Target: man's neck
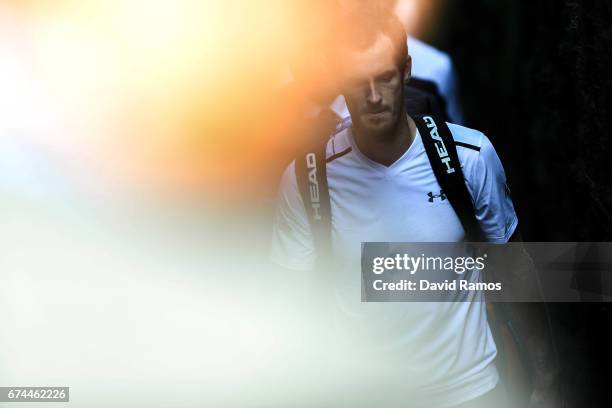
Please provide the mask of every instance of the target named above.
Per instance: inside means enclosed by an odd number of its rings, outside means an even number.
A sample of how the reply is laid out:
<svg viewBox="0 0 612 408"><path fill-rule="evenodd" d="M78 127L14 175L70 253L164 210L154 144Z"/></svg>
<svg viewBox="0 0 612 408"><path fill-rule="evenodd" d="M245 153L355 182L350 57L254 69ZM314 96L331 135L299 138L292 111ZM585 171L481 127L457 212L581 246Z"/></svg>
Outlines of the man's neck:
<svg viewBox="0 0 612 408"><path fill-rule="evenodd" d="M382 137L374 137L360 132L359 129L354 129L354 135L357 146L362 153L369 158L374 161L388 167L398 160L410 147L416 136L416 125L412 118L407 115L403 115L400 119L397 125L389 134Z"/></svg>

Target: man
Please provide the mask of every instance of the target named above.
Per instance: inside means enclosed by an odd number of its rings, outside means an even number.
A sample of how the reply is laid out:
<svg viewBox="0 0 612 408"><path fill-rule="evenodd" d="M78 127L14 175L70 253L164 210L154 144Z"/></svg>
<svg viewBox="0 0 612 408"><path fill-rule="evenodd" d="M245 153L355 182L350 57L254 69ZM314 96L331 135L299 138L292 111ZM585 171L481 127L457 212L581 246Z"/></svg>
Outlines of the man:
<svg viewBox="0 0 612 408"><path fill-rule="evenodd" d="M413 61L409 89L418 90L425 92L435 99L443 112L443 116L449 118L452 123L463 124L464 120L460 102L455 68L452 60L448 54L410 35L408 39L409 51ZM341 4L345 9L369 7L380 7L385 8L394 13L402 24L408 34L419 14L416 0L384 0L379 3L369 4L354 0L341 0ZM331 108L339 117L343 118L350 115L343 96L341 95L333 101Z"/></svg>
<svg viewBox="0 0 612 408"><path fill-rule="evenodd" d="M371 335L374 344L392 355L394 379L402 382L393 405L440 407L479 407L502 403L499 376L494 363L496 348L487 321L484 303L446 303L370 304L360 303L360 242L457 242L465 239L465 233L448 200L430 200L428 193L440 191L414 120L405 113L403 83L410 80L412 60L407 53L405 32L399 22L390 15L360 17L356 14L348 17L351 23L342 60L346 67L342 89L352 118L352 125L338 132L327 144L327 177L331 199L333 264L334 297L341 327L356 334L355 342ZM503 243L509 241L516 231L518 221L510 197L506 194L504 170L490 141L480 132L449 123L458 150L458 154L481 228L488 241ZM287 168L281 183L279 203L273 234L272 260L287 269L308 271L314 269L320 255L316 253L310 228L292 164ZM541 392L534 406L546 406L546 392ZM543 361L550 355L543 351L538 357ZM544 388L550 383L542 380Z"/></svg>

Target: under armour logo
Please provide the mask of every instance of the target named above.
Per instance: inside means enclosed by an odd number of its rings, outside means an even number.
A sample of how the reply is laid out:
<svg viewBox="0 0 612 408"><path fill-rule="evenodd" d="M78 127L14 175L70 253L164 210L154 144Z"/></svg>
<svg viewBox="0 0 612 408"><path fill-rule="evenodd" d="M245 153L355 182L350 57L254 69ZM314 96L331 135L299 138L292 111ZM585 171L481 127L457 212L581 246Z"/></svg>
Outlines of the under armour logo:
<svg viewBox="0 0 612 408"><path fill-rule="evenodd" d="M438 198L442 201L446 200L447 198L443 190L440 190L440 194L436 195L432 194L434 193L432 192L427 193L428 197L429 197L428 201L432 203L433 203L436 198Z"/></svg>

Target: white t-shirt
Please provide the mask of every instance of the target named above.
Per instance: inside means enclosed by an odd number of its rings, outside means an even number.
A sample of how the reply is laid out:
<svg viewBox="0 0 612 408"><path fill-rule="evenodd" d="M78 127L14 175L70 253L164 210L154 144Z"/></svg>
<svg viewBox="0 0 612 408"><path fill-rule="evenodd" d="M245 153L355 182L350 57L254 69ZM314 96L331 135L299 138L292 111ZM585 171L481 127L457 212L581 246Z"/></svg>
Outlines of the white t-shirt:
<svg viewBox="0 0 612 408"><path fill-rule="evenodd" d="M499 379L493 361L497 351L486 319L485 303L361 303L360 256L361 242L456 242L465 239L464 231L448 200L430 199L429 193L440 194L440 187L435 178L418 131L413 143L397 161L388 167L373 161L360 152L355 143L350 126L335 135L327 144L328 163L327 168L332 211L332 240L334 259L337 264L334 288L339 313L350 327L376 327L376 343L390 351L395 361L405 361L400 374L406 377L406 387L426 395L428 406L451 406L477 397L492 389ZM475 203L476 215L488 240L494 242L507 242L514 231L518 221L507 188L503 167L490 141L480 132L450 123L467 186ZM271 257L274 262L288 269L308 271L314 267L316 256L309 224L297 184L294 163L286 169L281 182L278 206L274 224Z"/></svg>

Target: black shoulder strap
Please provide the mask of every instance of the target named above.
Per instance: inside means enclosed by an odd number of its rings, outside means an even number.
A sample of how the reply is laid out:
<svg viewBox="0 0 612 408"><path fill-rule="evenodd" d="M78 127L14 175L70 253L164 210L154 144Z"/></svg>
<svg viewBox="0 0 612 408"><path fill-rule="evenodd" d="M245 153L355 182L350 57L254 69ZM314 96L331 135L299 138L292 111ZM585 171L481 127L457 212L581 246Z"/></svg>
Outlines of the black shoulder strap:
<svg viewBox="0 0 612 408"><path fill-rule="evenodd" d="M318 262L327 259L331 251L331 207L326 168L326 150L328 138L322 142L317 143L314 147L307 149L305 153L298 156L295 162L295 166L296 178L309 221L312 232Z"/></svg>
<svg viewBox="0 0 612 408"><path fill-rule="evenodd" d="M465 184L464 176L459 161L455 143L450 130L445 121L431 115L412 117L415 121L432 168L437 180L459 219L465 231L468 241L475 242L484 242L484 236L476 218L471 196Z"/></svg>

